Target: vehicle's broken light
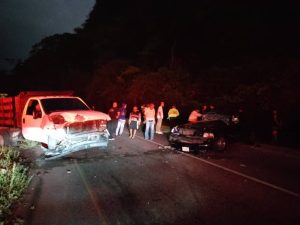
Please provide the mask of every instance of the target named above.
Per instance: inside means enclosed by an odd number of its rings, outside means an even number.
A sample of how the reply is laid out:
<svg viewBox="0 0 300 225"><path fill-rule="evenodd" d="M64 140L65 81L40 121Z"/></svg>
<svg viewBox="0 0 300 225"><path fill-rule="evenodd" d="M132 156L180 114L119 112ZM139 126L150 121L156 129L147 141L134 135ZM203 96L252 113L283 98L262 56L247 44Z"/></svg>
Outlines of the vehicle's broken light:
<svg viewBox="0 0 300 225"><path fill-rule="evenodd" d="M212 133L206 132L203 134L203 138L209 139L213 139L214 138L214 134Z"/></svg>
<svg viewBox="0 0 300 225"><path fill-rule="evenodd" d="M102 128L106 128L107 122L106 120L98 120L99 127Z"/></svg>

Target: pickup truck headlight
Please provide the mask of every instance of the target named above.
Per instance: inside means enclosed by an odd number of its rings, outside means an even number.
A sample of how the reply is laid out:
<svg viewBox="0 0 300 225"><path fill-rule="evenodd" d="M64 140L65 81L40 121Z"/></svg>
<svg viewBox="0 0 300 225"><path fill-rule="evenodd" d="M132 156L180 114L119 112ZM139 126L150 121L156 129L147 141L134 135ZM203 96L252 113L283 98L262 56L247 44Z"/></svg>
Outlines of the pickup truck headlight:
<svg viewBox="0 0 300 225"><path fill-rule="evenodd" d="M97 123L97 128L102 131L103 129L104 131L107 127L107 121L105 120L98 120Z"/></svg>

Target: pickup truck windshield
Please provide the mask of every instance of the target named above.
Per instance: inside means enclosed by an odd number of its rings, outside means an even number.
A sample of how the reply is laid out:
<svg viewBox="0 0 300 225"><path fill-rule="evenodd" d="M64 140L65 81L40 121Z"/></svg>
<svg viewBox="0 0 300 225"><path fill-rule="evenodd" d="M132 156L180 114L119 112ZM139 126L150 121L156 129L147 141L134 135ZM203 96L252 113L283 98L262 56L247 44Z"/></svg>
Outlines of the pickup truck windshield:
<svg viewBox="0 0 300 225"><path fill-rule="evenodd" d="M46 114L48 114L55 111L60 111L79 110L90 110L84 103L77 98L50 98L46 99L42 99L41 102L44 110Z"/></svg>

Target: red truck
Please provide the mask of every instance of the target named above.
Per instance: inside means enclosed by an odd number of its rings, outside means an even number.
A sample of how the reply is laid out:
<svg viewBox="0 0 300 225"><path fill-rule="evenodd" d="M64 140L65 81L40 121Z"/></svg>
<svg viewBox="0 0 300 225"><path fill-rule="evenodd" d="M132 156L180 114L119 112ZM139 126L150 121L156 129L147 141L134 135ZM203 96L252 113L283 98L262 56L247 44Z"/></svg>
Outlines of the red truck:
<svg viewBox="0 0 300 225"><path fill-rule="evenodd" d="M39 142L43 148L47 157L58 157L83 149L95 147L107 147L109 134L106 125L110 118L107 114L97 111L91 109L80 97L74 96L72 91L31 91L29 92L21 92L18 96L0 98L0 145L12 145L16 143L20 137L29 140Z"/></svg>

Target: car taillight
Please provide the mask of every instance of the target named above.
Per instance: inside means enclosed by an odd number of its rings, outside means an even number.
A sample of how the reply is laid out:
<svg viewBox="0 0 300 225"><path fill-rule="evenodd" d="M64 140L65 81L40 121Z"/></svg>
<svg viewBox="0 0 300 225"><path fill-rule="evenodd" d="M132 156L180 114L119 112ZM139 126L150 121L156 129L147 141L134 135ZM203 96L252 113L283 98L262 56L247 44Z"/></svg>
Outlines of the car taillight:
<svg viewBox="0 0 300 225"><path fill-rule="evenodd" d="M203 138L209 139L213 139L214 138L214 134L212 133L206 132L203 134Z"/></svg>

